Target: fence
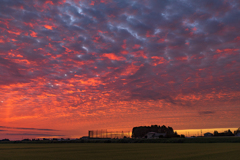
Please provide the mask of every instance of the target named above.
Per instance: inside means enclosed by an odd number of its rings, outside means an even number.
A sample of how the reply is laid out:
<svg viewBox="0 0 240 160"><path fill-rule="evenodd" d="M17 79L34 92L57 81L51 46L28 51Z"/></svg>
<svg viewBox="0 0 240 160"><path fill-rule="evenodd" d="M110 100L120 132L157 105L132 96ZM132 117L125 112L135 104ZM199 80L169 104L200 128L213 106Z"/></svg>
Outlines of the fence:
<svg viewBox="0 0 240 160"><path fill-rule="evenodd" d="M88 137L91 138L116 138L120 139L126 137L126 138L130 138L131 136L131 132L129 131L115 131L99 130L90 130L88 133Z"/></svg>

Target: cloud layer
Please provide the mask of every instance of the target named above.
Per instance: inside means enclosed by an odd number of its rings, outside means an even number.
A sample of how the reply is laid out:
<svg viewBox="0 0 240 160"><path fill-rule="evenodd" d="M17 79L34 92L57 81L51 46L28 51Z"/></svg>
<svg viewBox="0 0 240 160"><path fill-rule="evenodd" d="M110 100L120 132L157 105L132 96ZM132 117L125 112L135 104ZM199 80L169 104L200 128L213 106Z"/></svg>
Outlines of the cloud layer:
<svg viewBox="0 0 240 160"><path fill-rule="evenodd" d="M156 118L157 123L166 122L161 118L157 118L159 114L170 116L167 123L180 128L187 127L188 118L182 118L182 123L176 123L181 116L191 117L200 116L192 125L201 127L202 118L216 115L211 121L211 125L225 126L229 125L237 127L235 121L231 120L226 124L222 122L227 118L235 117L239 114L240 78L240 28L239 24L240 10L240 3L236 0L227 1L221 0L172 1L142 0L104 0L98 1L80 0L39 0L33 1L17 0L1 0L0 5L0 94L0 115L1 121L10 123L14 126L19 123L26 128L35 128L31 122L35 122L37 126L46 128L55 126L57 130L63 124L76 123L71 129L80 126L87 128L84 124L94 127L95 121L101 122L100 127L107 127L110 119L121 128L127 120L137 123L126 123L127 127L143 122L136 116L140 114L144 123L153 123L147 114Z"/></svg>

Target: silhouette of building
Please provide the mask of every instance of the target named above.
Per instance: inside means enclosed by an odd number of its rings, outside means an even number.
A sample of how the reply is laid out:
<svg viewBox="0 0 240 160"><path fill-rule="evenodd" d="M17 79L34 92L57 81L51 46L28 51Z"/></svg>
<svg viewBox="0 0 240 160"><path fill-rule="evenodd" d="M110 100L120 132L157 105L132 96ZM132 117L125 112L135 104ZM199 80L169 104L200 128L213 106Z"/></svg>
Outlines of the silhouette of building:
<svg viewBox="0 0 240 160"><path fill-rule="evenodd" d="M212 137L214 135L212 133L208 132L204 134L204 137Z"/></svg>
<svg viewBox="0 0 240 160"><path fill-rule="evenodd" d="M167 136L166 135L166 133L161 133L153 132L149 132L142 138L153 139L157 139L163 137Z"/></svg>

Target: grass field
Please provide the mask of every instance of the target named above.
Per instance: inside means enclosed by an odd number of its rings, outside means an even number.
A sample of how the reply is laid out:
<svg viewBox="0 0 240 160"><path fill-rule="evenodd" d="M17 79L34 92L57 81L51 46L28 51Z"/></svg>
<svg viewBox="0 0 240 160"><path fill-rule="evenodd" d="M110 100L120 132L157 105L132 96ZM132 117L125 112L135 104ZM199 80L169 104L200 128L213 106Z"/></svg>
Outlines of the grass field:
<svg viewBox="0 0 240 160"><path fill-rule="evenodd" d="M0 160L9 160L13 159L16 160L25 160L32 159L36 160L55 159L61 160L62 159L66 159L101 160L131 160L156 160L176 160L188 159L201 160L240 160L240 143L205 143L201 144L197 143L179 144L175 144L169 143L165 144L161 143L134 143L130 144L128 143L124 144L120 143L115 144L95 143L75 143L77 144L69 143L62 143L58 144L0 144Z"/></svg>

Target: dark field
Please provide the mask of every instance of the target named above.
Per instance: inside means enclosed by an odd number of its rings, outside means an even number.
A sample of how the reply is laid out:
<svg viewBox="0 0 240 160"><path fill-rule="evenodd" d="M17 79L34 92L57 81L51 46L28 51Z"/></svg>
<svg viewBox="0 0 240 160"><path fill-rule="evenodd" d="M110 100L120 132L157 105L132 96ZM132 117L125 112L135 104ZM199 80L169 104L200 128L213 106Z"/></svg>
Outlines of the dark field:
<svg viewBox="0 0 240 160"><path fill-rule="evenodd" d="M170 143L166 144L158 143L135 143L129 144L117 143L113 144L99 143L89 143L85 144L81 143L58 143L56 144L0 144L0 159L3 160L13 159L24 160L32 159L36 160L55 159L86 159L93 160L97 159L108 160L118 160L123 159L125 160L129 159L134 160L155 160L153 159L170 160L175 159L179 160L183 159L206 160L231 160L240 160L240 143L208 143L198 144L194 143L182 144L174 144Z"/></svg>

